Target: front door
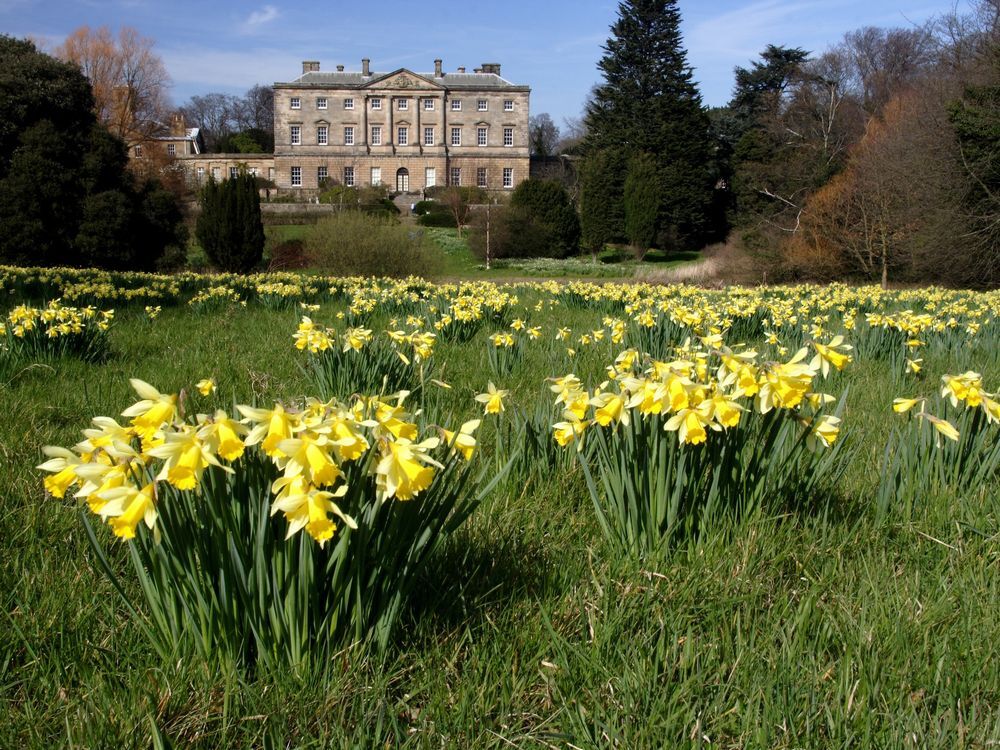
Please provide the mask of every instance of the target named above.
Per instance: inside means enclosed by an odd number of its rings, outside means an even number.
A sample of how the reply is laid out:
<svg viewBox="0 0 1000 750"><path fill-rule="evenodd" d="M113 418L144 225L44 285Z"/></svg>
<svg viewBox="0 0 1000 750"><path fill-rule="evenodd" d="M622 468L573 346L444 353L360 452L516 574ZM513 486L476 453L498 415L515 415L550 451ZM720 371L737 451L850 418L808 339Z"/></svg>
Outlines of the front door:
<svg viewBox="0 0 1000 750"><path fill-rule="evenodd" d="M409 176L407 168L401 168L397 170L396 177L396 191L402 193L409 192Z"/></svg>

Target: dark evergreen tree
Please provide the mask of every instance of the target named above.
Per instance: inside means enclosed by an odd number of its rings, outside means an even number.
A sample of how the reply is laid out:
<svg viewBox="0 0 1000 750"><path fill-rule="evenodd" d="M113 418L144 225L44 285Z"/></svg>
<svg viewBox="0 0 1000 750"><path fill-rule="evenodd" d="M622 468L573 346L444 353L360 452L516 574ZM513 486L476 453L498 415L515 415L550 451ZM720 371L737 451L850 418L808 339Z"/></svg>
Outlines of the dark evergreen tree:
<svg viewBox="0 0 1000 750"><path fill-rule="evenodd" d="M714 180L713 155L709 121L696 88L680 35L680 17L676 0L623 0L619 5L619 18L611 28L612 35L604 46L605 54L599 63L605 82L596 88L586 114L588 152L603 148L623 148L629 156L643 152L654 155L658 164L660 187L659 219L660 239L670 247L685 248L701 246L715 231L712 225Z"/></svg>
<svg viewBox="0 0 1000 750"><path fill-rule="evenodd" d="M965 236L970 243L969 261L960 265L967 270L962 276L955 274L963 284L994 287L1000 284L1000 51L996 51L997 57L991 72L993 80L984 84L966 87L962 98L951 106L949 116L959 142L962 169L966 178L966 193L960 197L962 213L966 216L970 229Z"/></svg>
<svg viewBox="0 0 1000 750"><path fill-rule="evenodd" d="M32 43L0 35L0 262L24 265L92 266L119 269L151 270L168 246L182 244L184 235L178 203L154 181L138 186L130 171L124 143L98 124L93 113L94 102L89 83L78 68L37 51Z"/></svg>
<svg viewBox="0 0 1000 750"><path fill-rule="evenodd" d="M580 164L578 196L581 231L583 246L594 255L603 250L608 242L625 237L624 218L624 181L627 161L621 148L608 148L592 151L585 155Z"/></svg>
<svg viewBox="0 0 1000 750"><path fill-rule="evenodd" d="M551 180L528 179L520 183L515 189L511 197L510 206L538 224L548 236L551 256L563 258L578 252L580 240L580 226L578 218L565 187L559 181Z"/></svg>
<svg viewBox="0 0 1000 750"><path fill-rule="evenodd" d="M633 156L629 163L627 175L624 186L624 206L626 235L637 256L641 258L657 239L659 199L658 172L655 158L648 154L642 153Z"/></svg>
<svg viewBox="0 0 1000 750"><path fill-rule="evenodd" d="M210 178L203 190L201 198L201 213L197 219L196 235L207 256L218 269L226 272L245 273L252 271L262 260L265 240L260 207L259 195L254 177L242 169L237 176L218 184Z"/></svg>
<svg viewBox="0 0 1000 750"><path fill-rule="evenodd" d="M750 68L736 67L734 71L735 79L734 91L729 107L744 130L776 114L780 106L782 96L789 84L799 75L802 66L807 60L810 53L800 48L791 48L769 44L761 54L759 61L752 61Z"/></svg>

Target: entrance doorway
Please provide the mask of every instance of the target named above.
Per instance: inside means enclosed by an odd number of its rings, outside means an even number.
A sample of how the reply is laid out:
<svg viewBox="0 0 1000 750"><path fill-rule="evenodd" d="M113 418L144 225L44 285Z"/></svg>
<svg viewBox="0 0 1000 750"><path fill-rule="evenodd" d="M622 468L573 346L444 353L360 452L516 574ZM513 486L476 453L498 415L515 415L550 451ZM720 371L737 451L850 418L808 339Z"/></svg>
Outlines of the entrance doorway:
<svg viewBox="0 0 1000 750"><path fill-rule="evenodd" d="M407 168L398 168L396 175L396 191L399 192L404 193L409 191L409 176Z"/></svg>

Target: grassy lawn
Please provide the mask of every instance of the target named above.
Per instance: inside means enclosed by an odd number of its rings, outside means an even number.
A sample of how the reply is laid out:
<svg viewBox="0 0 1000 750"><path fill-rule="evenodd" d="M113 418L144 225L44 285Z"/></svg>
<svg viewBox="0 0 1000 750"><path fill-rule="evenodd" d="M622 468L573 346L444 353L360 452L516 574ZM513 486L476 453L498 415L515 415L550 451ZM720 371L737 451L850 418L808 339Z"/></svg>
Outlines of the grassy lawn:
<svg viewBox="0 0 1000 750"><path fill-rule="evenodd" d="M626 250L610 247L598 256L596 263L589 254L565 259L510 259L494 261L490 270L486 270L482 261L473 254L469 247L467 230L459 237L455 229L423 227L428 243L441 251L442 265L438 272L443 280L491 280L499 282L527 278L556 278L564 280L613 279L626 280L644 272L669 269L699 262L701 255L697 252L668 254L658 250L652 250L639 262ZM268 243L278 243L290 240L305 239L310 229L308 224L271 224L264 227ZM202 268L208 261L192 233L188 248L189 258L197 268Z"/></svg>
<svg viewBox="0 0 1000 750"><path fill-rule="evenodd" d="M442 250L445 259L442 277L450 279L479 279L500 281L518 278L600 279L628 279L645 270L667 269L697 262L701 257L699 253L667 254L659 250L650 251L641 262L625 251L610 247L598 256L595 262L589 255L560 259L505 259L492 262L490 271L485 270L484 263L469 250L466 232L459 238L455 229L426 228L427 236Z"/></svg>
<svg viewBox="0 0 1000 750"><path fill-rule="evenodd" d="M165 663L157 658L88 547L77 502L44 496L37 465L42 444L73 445L93 415L115 416L137 399L127 380L136 376L172 393L210 375L219 382L218 405L289 399L316 392L291 342L300 311L272 310L253 303L200 314L180 303L150 322L139 304L119 309L110 332L110 355L95 365L68 358L25 361L0 372L0 466L0 748L119 747L708 748L986 748L1000 739L1000 622L993 607L1000 598L1000 491L996 478L968 493L928 492L913 511L876 523L873 501L896 396L932 395L942 374L978 370L991 390L1000 386L1000 351L970 344L953 351L927 351L920 379L905 380L882 361L860 358L828 383L830 393L848 392L843 431L855 450L846 475L833 492L726 516L704 533L643 559L617 555L600 532L579 464L563 472L544 468L525 482L504 482L433 558L405 612L393 645L384 657L362 646L345 649L322 675L254 674L184 658ZM512 314L543 330L507 375L490 372L486 328L466 343L440 341L432 361L435 376L453 385L442 408L456 421L483 413L473 398L491 380L510 391L509 408L553 402L546 378L574 372L591 387L605 378L604 367L621 347L607 340L590 347L575 344L577 335L601 328L603 316L625 314L604 301L580 302L522 285ZM432 230L454 278L501 278L515 268L485 274L448 230ZM109 541L112 565L126 580L126 595L138 600L125 543ZM347 302L325 297L312 318L334 326ZM572 328L577 355L571 359L553 337L558 327ZM379 309L365 324L379 332L401 313ZM923 309L920 299L892 300L891 309Z"/></svg>

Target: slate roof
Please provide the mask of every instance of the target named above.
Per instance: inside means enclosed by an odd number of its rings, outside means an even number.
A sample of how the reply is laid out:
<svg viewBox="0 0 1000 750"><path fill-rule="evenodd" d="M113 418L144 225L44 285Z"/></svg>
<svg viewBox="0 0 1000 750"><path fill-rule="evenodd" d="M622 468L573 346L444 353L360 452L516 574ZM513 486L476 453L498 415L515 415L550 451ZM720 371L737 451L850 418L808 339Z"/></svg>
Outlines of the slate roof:
<svg viewBox="0 0 1000 750"><path fill-rule="evenodd" d="M372 72L368 77L359 72L306 72L292 82L276 82L275 87L314 86L321 87L325 86L349 88L363 88L379 80L403 72L398 70L387 72ZM447 89L466 89L527 90L528 87L515 84L494 73L458 73L446 72L441 78L435 78L434 73L412 72L416 75Z"/></svg>

